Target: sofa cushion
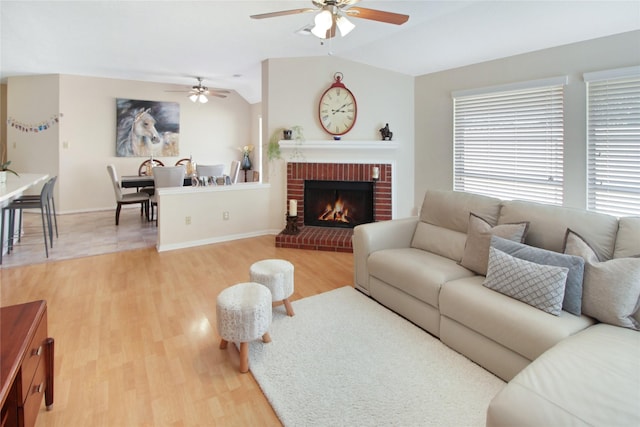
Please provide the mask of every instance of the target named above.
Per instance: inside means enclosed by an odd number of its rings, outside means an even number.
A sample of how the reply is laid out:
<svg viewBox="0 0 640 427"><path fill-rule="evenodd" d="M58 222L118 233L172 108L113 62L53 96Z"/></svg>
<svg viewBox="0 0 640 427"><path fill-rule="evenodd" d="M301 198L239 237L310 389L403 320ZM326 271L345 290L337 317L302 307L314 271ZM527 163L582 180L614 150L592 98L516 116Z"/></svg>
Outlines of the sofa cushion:
<svg viewBox="0 0 640 427"><path fill-rule="evenodd" d="M533 360L545 351L563 339L595 323L595 319L585 316L575 316L563 311L559 316L553 316L526 304L482 286L485 277L476 276L455 280L445 283L440 292L440 314L457 322L499 344L521 355L529 360Z"/></svg>
<svg viewBox="0 0 640 427"><path fill-rule="evenodd" d="M585 261L582 257L564 254L535 247L512 241L492 235L491 246L512 256L528 261L544 265L550 265L569 268L568 272L563 301L562 305L562 309L575 315L581 315L583 277Z"/></svg>
<svg viewBox="0 0 640 427"><path fill-rule="evenodd" d="M435 190L428 190L425 195L420 215L420 221L410 247L422 249L458 261L462 259L469 217L469 213L473 211L485 218L492 225L496 224L500 207L499 199L469 193Z"/></svg>
<svg viewBox="0 0 640 427"><path fill-rule="evenodd" d="M518 242L522 242L527 232L528 223L524 222L513 224L504 224L493 227L487 221L473 213L469 214L469 221L465 246L463 256L461 261L461 265L481 275L486 275L491 237L494 235Z"/></svg>
<svg viewBox="0 0 640 427"><path fill-rule="evenodd" d="M614 253L613 257L617 258L634 257L640 255L640 217L621 217L619 220Z"/></svg>
<svg viewBox="0 0 640 427"><path fill-rule="evenodd" d="M427 190L420 213L420 220L427 223L443 227L452 230L466 233L470 212L474 212L483 218L492 225L496 225L501 203L500 199L470 193L441 190Z"/></svg>
<svg viewBox="0 0 640 427"><path fill-rule="evenodd" d="M492 399L487 412L487 427L528 426L640 426L640 369L637 361L640 350L640 334L630 330L603 324L598 324L567 338L542 355L516 376Z"/></svg>
<svg viewBox="0 0 640 427"><path fill-rule="evenodd" d="M411 245L411 247L420 249L434 253L459 262L461 260L466 239L466 233L448 229L444 227L434 225L424 222L418 222L416 229Z"/></svg>
<svg viewBox="0 0 640 427"><path fill-rule="evenodd" d="M587 238L596 251L601 260L612 259L618 226L618 219L610 215L588 211L538 203L519 201L503 201L498 224L511 223L529 221L529 228L524 243L537 247L563 253L563 240L566 229L571 228Z"/></svg>
<svg viewBox="0 0 640 427"><path fill-rule="evenodd" d="M518 300L551 314L558 316L561 311L568 271L569 268L538 264L514 257L490 246L487 275L483 285L491 289Z"/></svg>
<svg viewBox="0 0 640 427"><path fill-rule="evenodd" d="M589 244L577 234L571 230L567 230L565 241L565 252L574 255L582 256L586 262L583 289L583 312L605 323L640 330L640 324L634 316L640 305L640 258L618 258L603 262L598 262L596 254Z"/></svg>
<svg viewBox="0 0 640 427"><path fill-rule="evenodd" d="M390 249L377 251L369 256L368 265L370 275L434 307L438 307L440 289L443 283L458 278L472 276L471 272L449 259L423 250L412 248L404 248L400 249Z"/></svg>

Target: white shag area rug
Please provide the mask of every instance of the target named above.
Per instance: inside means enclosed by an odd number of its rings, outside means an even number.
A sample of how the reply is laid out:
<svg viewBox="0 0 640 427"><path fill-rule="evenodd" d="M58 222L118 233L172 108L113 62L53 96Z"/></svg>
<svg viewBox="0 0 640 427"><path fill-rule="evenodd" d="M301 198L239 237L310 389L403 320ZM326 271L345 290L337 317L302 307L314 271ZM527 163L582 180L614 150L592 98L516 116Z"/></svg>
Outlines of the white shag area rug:
<svg viewBox="0 0 640 427"><path fill-rule="evenodd" d="M295 317L286 316L283 306L276 308L270 333L273 342L267 344L257 341L250 343L250 369L284 426L484 426L489 401L506 385L503 381L451 349L429 334L351 287L347 286L332 291L293 302Z"/></svg>

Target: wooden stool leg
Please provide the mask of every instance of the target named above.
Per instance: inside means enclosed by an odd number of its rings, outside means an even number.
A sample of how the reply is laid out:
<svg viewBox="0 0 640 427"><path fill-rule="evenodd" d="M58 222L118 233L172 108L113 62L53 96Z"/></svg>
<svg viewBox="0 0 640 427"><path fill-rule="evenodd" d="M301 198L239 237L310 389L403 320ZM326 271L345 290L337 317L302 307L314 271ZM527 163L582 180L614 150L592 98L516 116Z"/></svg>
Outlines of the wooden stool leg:
<svg viewBox="0 0 640 427"><path fill-rule="evenodd" d="M295 314L293 310L292 305L289 300L288 298L287 298L283 300L286 310L288 316L294 316Z"/></svg>
<svg viewBox="0 0 640 427"><path fill-rule="evenodd" d="M270 335L269 332L265 332L265 334L263 334L262 339L264 343L270 343L271 341Z"/></svg>
<svg viewBox="0 0 640 427"><path fill-rule="evenodd" d="M240 373L244 373L248 372L249 368L248 355L248 347L249 347L247 342L242 342L240 345Z"/></svg>
<svg viewBox="0 0 640 427"><path fill-rule="evenodd" d="M226 349L227 347L228 341L224 340L226 339L221 339L219 347L221 349Z"/></svg>

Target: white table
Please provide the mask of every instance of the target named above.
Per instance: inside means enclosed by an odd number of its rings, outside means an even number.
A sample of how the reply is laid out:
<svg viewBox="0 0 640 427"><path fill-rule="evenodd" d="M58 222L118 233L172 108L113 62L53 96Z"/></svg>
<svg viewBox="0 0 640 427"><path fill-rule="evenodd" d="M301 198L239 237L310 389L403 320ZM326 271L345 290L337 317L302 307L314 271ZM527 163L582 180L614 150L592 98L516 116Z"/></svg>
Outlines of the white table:
<svg viewBox="0 0 640 427"><path fill-rule="evenodd" d="M17 176L10 173L7 175L7 179L6 183L0 184L0 206L4 206L6 202L14 198L23 194L27 189L48 179L49 175L47 174L24 173Z"/></svg>
<svg viewBox="0 0 640 427"><path fill-rule="evenodd" d="M49 175L47 174L25 173L20 173L18 177L10 173L7 176L7 182L0 184L0 210L9 203L9 201L23 194L28 189L48 179ZM8 228L8 218L5 218L5 222L4 226ZM6 252L8 244L3 245L3 252ZM15 233L9 233L5 231L6 236L15 235Z"/></svg>

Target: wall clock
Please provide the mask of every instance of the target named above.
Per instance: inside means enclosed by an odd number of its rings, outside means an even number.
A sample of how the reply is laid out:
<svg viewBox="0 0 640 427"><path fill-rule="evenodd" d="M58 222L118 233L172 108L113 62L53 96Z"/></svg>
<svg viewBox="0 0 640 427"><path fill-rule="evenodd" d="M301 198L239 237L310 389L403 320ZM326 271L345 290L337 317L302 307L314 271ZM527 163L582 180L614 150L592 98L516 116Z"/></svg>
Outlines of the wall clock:
<svg viewBox="0 0 640 427"><path fill-rule="evenodd" d="M345 134L351 130L356 122L357 114L357 105L355 97L352 93L342 82L343 74L339 72L334 75L334 83L322 94L319 104L319 117L320 123L324 130L330 134L336 136Z"/></svg>

